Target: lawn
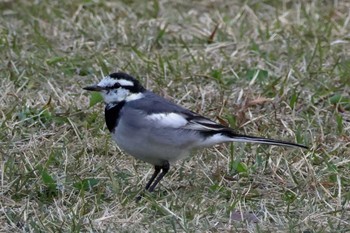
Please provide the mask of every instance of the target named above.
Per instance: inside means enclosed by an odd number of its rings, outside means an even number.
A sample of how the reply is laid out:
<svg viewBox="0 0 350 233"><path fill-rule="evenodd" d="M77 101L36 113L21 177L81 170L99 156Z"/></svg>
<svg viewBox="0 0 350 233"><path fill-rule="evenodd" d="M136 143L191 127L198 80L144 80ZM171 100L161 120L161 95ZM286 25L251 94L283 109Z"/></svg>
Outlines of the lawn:
<svg viewBox="0 0 350 233"><path fill-rule="evenodd" d="M350 23L350 1L291 1L285 0L205 1L105 1L101 0L69 1L5 1L0 1L0 173L0 232L309 232L350 232ZM148 194L138 203L134 198L140 193L153 172L152 166L123 153L112 140L104 121L104 105L98 95L85 92L82 87L96 83L104 76L117 71L124 71L139 79L144 86L162 96L219 122L227 124L241 133L284 140L309 145L309 150L261 145L236 143L220 145L196 153L189 158L174 164L165 178L152 194Z"/></svg>

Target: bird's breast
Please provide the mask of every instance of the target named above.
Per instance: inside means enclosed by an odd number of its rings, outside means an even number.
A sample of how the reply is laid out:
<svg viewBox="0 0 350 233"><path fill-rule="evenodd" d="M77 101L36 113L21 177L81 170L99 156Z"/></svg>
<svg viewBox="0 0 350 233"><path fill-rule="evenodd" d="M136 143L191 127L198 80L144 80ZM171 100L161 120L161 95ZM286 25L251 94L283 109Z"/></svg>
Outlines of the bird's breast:
<svg viewBox="0 0 350 233"><path fill-rule="evenodd" d="M106 105L105 110L105 119L107 127L111 133L113 133L118 125L120 117L120 113L122 109L125 104L125 101L118 102L120 103Z"/></svg>

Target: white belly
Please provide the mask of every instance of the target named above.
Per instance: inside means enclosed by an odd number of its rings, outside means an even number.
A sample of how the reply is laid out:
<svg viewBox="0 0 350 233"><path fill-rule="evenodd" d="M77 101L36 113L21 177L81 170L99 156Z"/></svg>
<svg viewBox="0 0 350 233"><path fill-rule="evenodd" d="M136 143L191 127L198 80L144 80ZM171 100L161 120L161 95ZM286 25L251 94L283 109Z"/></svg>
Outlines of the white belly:
<svg viewBox="0 0 350 233"><path fill-rule="evenodd" d="M172 163L185 157L189 156L191 150L190 146L174 144L166 140L162 140L165 138L160 138L159 140L155 140L152 136L142 133L135 135L130 135L130 133L126 133L121 130L116 130L112 137L119 147L128 154L136 158L144 161L154 165L162 165L166 161Z"/></svg>

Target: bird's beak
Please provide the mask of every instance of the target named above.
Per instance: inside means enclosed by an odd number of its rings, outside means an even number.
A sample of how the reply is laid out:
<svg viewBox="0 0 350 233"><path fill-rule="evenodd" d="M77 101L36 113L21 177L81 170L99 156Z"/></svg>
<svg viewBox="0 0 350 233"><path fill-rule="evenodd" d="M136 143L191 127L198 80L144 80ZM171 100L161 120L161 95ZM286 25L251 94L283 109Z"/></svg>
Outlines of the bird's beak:
<svg viewBox="0 0 350 233"><path fill-rule="evenodd" d="M84 90L93 91L97 91L98 92L104 90L103 88L97 85L90 85L92 86L88 86L83 88Z"/></svg>

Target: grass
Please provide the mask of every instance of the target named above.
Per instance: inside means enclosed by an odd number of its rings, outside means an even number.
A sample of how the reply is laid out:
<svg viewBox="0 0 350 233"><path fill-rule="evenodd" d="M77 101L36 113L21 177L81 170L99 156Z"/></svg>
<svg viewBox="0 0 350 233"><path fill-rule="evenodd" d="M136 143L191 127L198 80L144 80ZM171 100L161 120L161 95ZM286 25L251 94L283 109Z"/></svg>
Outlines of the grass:
<svg viewBox="0 0 350 233"><path fill-rule="evenodd" d="M349 3L345 1L222 1L200 1L193 3L166 1L86 1L1 1L0 6L1 11L0 42L0 153L1 159L0 232L7 232L222 232L346 232L350 230L350 188L349 129L350 115L349 76L350 70ZM220 145L200 152L174 166L153 195L149 194L139 204L134 201L153 171L151 166L122 153L112 141L104 124L103 106L98 97L81 90L84 85L95 83L105 75L118 70L128 72L142 81L146 87L178 103L213 119L227 122L239 132L297 142L309 145L310 151L244 144Z"/></svg>

